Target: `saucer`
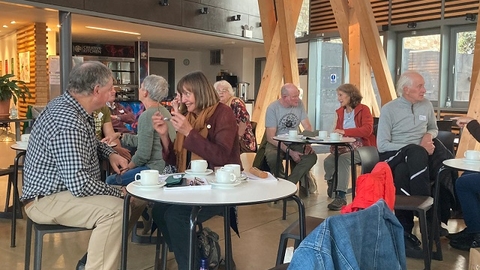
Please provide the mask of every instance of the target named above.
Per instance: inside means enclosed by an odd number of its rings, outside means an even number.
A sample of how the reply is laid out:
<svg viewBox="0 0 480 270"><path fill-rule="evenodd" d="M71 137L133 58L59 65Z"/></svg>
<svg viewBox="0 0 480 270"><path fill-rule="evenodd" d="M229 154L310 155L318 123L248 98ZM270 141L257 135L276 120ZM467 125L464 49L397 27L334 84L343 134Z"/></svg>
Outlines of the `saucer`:
<svg viewBox="0 0 480 270"><path fill-rule="evenodd" d="M28 145L28 141L16 141L16 144L20 146L21 147L25 147L25 149Z"/></svg>
<svg viewBox="0 0 480 270"><path fill-rule="evenodd" d="M236 180L235 182L229 183L221 183L215 181L215 180L211 180L213 181L210 181L210 184L215 187L220 188L232 188L241 184L243 182Z"/></svg>
<svg viewBox="0 0 480 270"><path fill-rule="evenodd" d="M243 181L247 180L248 176L246 175L242 172L240 177L238 177L237 176L236 181Z"/></svg>
<svg viewBox="0 0 480 270"><path fill-rule="evenodd" d="M160 188L164 186L165 184L165 182L159 183L155 185L143 185L139 182L141 181L133 181L132 183L135 187L149 189Z"/></svg>
<svg viewBox="0 0 480 270"><path fill-rule="evenodd" d="M207 171L201 172L193 172L192 170L188 169L184 171L187 172L185 173L192 175L208 175L212 173L214 171L210 169L205 170Z"/></svg>

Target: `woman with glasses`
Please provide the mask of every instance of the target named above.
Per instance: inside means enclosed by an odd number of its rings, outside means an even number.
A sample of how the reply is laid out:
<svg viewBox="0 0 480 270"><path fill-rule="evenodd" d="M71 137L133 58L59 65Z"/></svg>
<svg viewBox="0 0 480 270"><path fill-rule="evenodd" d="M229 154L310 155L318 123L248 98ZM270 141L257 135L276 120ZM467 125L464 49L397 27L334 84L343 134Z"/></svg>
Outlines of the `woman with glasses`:
<svg viewBox="0 0 480 270"><path fill-rule="evenodd" d="M256 152L256 145L255 134L253 133L252 126L250 120L250 116L246 108L246 106L243 100L239 98L234 96L234 92L232 87L230 83L224 80L220 80L222 81L218 81L213 85L218 94L221 102L226 105L230 107L233 111L235 115L238 128L238 133L240 148L241 153L250 152Z"/></svg>

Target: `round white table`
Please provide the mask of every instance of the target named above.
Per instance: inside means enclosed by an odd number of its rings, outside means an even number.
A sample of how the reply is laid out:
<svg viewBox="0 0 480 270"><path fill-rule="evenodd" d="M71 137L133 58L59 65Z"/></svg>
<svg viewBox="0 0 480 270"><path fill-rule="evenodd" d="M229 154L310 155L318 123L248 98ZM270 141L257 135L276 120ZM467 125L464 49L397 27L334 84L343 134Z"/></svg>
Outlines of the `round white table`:
<svg viewBox="0 0 480 270"><path fill-rule="evenodd" d="M188 205L192 206L192 211L190 217L190 258L189 269L193 268L195 256L196 228L197 217L200 206L224 206L225 251L226 269L232 269L232 254L231 247L229 207L234 206L257 204L275 201L287 198L291 198L296 201L299 209L300 236L302 240L305 236L305 210L302 200L295 195L297 191L297 186L291 182L286 180L281 179L277 181L250 180L232 188L224 189L218 189L214 186L210 189L202 189L196 190L179 188L175 190L167 190L160 188L148 189L136 186L132 183L126 187L127 193L125 197L124 204L121 269L125 270L127 263L127 249L129 206L131 197L135 197L141 199L155 202L180 205ZM209 174L206 178L211 180L215 177Z"/></svg>
<svg viewBox="0 0 480 270"><path fill-rule="evenodd" d="M480 172L480 161L476 161L468 160L464 158L455 158L457 159L452 159L444 160L443 163L444 165L455 169L467 171L471 171Z"/></svg>
<svg viewBox="0 0 480 270"><path fill-rule="evenodd" d="M338 148L340 146L345 146L350 149L351 159L351 167L352 189L352 198L356 197L355 196L355 190L356 170L354 160L354 150L351 144L357 140L351 137L344 137L340 140L321 139L317 137L313 137L303 136L300 135L296 138L291 138L287 135L273 136L274 140L278 141L277 148L277 168L276 172L274 172L277 177L279 176L280 157L281 145L282 141L287 147L285 157L286 157L285 174L285 178L289 179L288 178L289 157L289 153L290 145L295 144L312 144L333 145L335 149L334 158L335 156L335 169L333 177L333 183L334 191L336 191L338 180L338 155L339 157Z"/></svg>

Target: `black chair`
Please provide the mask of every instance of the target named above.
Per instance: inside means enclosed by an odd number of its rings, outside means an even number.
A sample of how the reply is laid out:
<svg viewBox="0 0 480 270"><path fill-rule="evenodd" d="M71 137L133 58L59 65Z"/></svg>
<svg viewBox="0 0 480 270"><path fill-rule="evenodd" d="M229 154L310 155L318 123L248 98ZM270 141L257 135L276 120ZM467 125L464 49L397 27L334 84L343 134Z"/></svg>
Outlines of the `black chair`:
<svg viewBox="0 0 480 270"><path fill-rule="evenodd" d="M377 148L373 146L363 146L356 149L358 152L360 156L361 162L359 163L361 166L361 174L370 173L378 162L379 162L379 156Z"/></svg>
<svg viewBox="0 0 480 270"><path fill-rule="evenodd" d="M442 142L447 149L451 151L452 155L455 156L455 146L454 141L456 136L453 132L447 131L439 130L436 138Z"/></svg>
<svg viewBox="0 0 480 270"><path fill-rule="evenodd" d="M58 233L75 232L89 230L85 228L71 227L64 226L60 225L54 225L38 224L34 222L29 218L27 218L26 234L25 257L25 265L24 269L26 270L30 269L30 256L31 250L32 230L35 230L34 258L34 270L40 270L42 261L43 237L45 234L54 233Z"/></svg>
<svg viewBox="0 0 480 270"><path fill-rule="evenodd" d="M437 126L439 131L448 131L450 132L452 128L452 125L453 121L451 120L438 120L437 122Z"/></svg>
<svg viewBox="0 0 480 270"><path fill-rule="evenodd" d="M437 218L438 208L438 199L440 187L439 182L439 176L441 171L439 171L434 184L434 188L433 197L429 196L424 196L414 195L410 196L402 195L396 195L394 210L401 210L412 211L416 212L419 220L422 243L422 250L407 250L406 255L413 258L423 258L424 260L425 269L428 270L431 268L431 259L442 260L443 258L439 236L439 223ZM428 224L426 215L428 210L433 210L432 228L428 229ZM436 247L436 251L432 252L434 242Z"/></svg>
<svg viewBox="0 0 480 270"><path fill-rule="evenodd" d="M379 117L373 117L374 122L373 127L373 133L376 137L377 135L378 124L379 122Z"/></svg>

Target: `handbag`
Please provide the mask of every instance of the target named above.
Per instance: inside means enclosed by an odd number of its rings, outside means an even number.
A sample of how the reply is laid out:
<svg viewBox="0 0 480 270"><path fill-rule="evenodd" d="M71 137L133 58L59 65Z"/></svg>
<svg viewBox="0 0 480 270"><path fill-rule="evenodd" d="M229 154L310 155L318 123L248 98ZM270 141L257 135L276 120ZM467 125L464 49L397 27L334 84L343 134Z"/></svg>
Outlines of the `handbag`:
<svg viewBox="0 0 480 270"><path fill-rule="evenodd" d="M356 140L355 142L349 143L351 147L355 150L355 149L363 146L363 142L361 138L355 138ZM345 153L350 152L350 148L346 146L337 146L338 148L338 154L340 155ZM330 152L331 154L335 154L335 147L336 146L332 145L330 147Z"/></svg>

